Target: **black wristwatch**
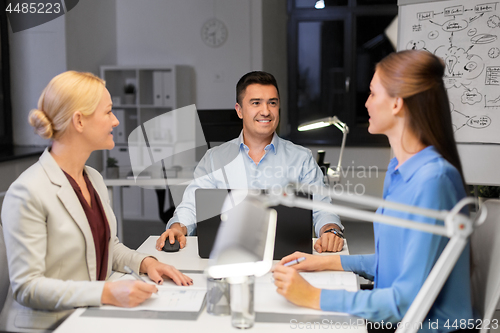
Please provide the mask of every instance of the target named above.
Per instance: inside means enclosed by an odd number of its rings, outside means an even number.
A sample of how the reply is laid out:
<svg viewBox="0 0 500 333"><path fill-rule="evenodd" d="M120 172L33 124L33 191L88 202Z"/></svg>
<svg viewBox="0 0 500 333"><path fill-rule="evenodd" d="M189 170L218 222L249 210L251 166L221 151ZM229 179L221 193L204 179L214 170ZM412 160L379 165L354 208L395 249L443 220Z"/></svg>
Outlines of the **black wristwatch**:
<svg viewBox="0 0 500 333"><path fill-rule="evenodd" d="M339 230L335 228L330 228L332 229L325 230L324 233L330 232L343 239L345 239L345 238L342 231Z"/></svg>

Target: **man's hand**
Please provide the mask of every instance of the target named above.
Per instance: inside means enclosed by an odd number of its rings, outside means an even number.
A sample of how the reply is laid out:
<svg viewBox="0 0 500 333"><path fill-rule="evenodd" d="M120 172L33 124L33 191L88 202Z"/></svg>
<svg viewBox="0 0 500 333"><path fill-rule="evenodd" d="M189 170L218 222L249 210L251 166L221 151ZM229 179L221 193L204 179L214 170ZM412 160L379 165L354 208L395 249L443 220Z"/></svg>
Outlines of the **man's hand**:
<svg viewBox="0 0 500 333"><path fill-rule="evenodd" d="M169 243L173 244L176 238L179 242L181 249L185 247L186 243L186 239L185 235L187 234L187 228L179 223L173 223L171 227L164 232L157 240L156 244L156 248L159 252L162 250L168 237Z"/></svg>
<svg viewBox="0 0 500 333"><path fill-rule="evenodd" d="M164 275L168 277L174 281L177 285L188 286L193 284L192 279L182 273L172 266L165 264L161 263L154 258L150 257L146 257L141 263L140 270L141 273L147 273L148 277L153 281L159 284L163 284L163 280L162 276Z"/></svg>
<svg viewBox="0 0 500 333"><path fill-rule="evenodd" d="M318 253L327 252L338 252L342 250L344 243L344 239L330 232L324 232L329 229L334 228L340 231L340 228L335 224L329 224L321 227L321 237L315 242L314 248Z"/></svg>
<svg viewBox="0 0 500 333"><path fill-rule="evenodd" d="M292 267L286 267L279 264L274 269L273 278L274 276L274 282L277 288L277 292L282 295L291 302L297 305L320 310L320 298L321 290L312 286Z"/></svg>

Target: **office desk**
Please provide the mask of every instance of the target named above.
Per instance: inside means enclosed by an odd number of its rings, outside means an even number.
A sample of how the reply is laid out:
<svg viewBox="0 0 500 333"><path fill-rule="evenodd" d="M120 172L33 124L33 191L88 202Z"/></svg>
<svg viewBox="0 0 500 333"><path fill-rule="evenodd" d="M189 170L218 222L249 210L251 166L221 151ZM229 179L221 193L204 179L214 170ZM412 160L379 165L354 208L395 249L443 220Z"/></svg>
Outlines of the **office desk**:
<svg viewBox="0 0 500 333"><path fill-rule="evenodd" d="M174 332L236 332L237 330L231 326L230 316L217 317L207 314L204 307L196 320L171 312L134 311L134 312L115 310L100 310L96 308L82 308L77 310L59 326L55 333L76 333L101 332L105 333L116 332L124 333L133 332L161 332L165 331ZM305 329L307 323L320 322L315 326L306 330L340 329L341 332L367 333L366 327L362 325L347 327L347 324L343 327L335 327L336 323L356 323L357 317L340 317L324 316L296 315L296 322L289 322L292 315L282 314L266 314L257 312L255 325L251 330L257 332L270 332L295 331L301 327ZM198 257L197 237L187 237L187 246L177 253L158 252L154 247L158 236L151 236L138 248L139 252L153 255L160 261L173 265L186 274L201 272L208 266L208 260ZM346 243L341 254L348 254L348 248ZM122 275L121 273L114 273L111 279L115 279ZM331 323L323 324L323 319L330 320L338 320ZM353 279L357 279L355 275L351 273ZM333 255L331 254L319 254L323 255Z"/></svg>

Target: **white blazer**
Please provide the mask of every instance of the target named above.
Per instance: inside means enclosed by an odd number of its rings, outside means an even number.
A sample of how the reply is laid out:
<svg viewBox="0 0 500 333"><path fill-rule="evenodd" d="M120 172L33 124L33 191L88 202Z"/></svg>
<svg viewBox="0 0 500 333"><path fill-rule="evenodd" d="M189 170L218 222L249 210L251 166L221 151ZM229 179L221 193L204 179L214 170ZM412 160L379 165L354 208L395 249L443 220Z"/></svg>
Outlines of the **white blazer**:
<svg viewBox="0 0 500 333"><path fill-rule="evenodd" d="M38 162L29 168L10 186L3 203L1 215L7 252L11 291L0 318L0 331L20 331L31 328L46 329L56 327L70 312L65 310L88 306L99 306L105 281L96 281L96 253L92 234L87 218L75 192L65 175L46 148ZM140 263L147 255L138 253L121 244L116 236L116 220L110 205L106 187L100 173L86 165L85 169L92 184L100 197L105 214L109 223L111 238L109 243L107 277L114 271L124 271L124 265L127 265L139 272Z"/></svg>

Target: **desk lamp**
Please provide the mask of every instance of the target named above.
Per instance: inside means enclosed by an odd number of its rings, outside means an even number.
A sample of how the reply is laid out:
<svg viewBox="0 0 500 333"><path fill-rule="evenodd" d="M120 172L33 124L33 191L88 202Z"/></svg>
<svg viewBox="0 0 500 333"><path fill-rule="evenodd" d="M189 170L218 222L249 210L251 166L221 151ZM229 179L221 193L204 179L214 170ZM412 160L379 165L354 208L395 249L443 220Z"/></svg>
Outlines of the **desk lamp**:
<svg viewBox="0 0 500 333"><path fill-rule="evenodd" d="M403 204L386 201L378 198L366 196L355 196L337 193L332 189L307 185L294 184L288 186L279 194L264 195L248 192L246 200L252 200L253 207L269 207L279 204L307 209L323 210L358 220L381 223L418 230L451 238L441 254L397 329L397 333L416 333L421 326L412 323L423 323L426 316L465 247L473 229L479 226L485 221L487 213L486 209L481 210L475 220L459 212L467 205L476 203L473 198L465 198L458 202L450 211L426 209ZM332 197L334 203L341 201L348 203L354 203L369 208L375 208L382 207L394 210L403 211L444 221L444 226L427 224L390 216L382 215L370 211L349 207L344 204L333 204L309 200L295 196L294 191L298 190L303 191L305 186L310 193ZM235 214L245 214L245 210L240 207L235 207Z"/></svg>
<svg viewBox="0 0 500 333"><path fill-rule="evenodd" d="M332 179L334 183L339 183L341 176L341 171L342 158L345 146L346 138L347 134L349 130L348 126L343 122L339 120L336 116L328 117L313 121L304 123L298 126L298 131L306 131L329 126L333 125L339 129L343 134L339 159L336 169L332 173L328 173L328 176Z"/></svg>
<svg viewBox="0 0 500 333"><path fill-rule="evenodd" d="M274 209L270 209L258 200L260 191L248 190L232 190L227 196L222 208L221 222L210 257L207 274L214 278L236 278L246 276L263 276L272 268L276 226L277 214Z"/></svg>
<svg viewBox="0 0 500 333"><path fill-rule="evenodd" d="M323 9L325 8L325 4L324 0L317 0L314 7L317 9Z"/></svg>

